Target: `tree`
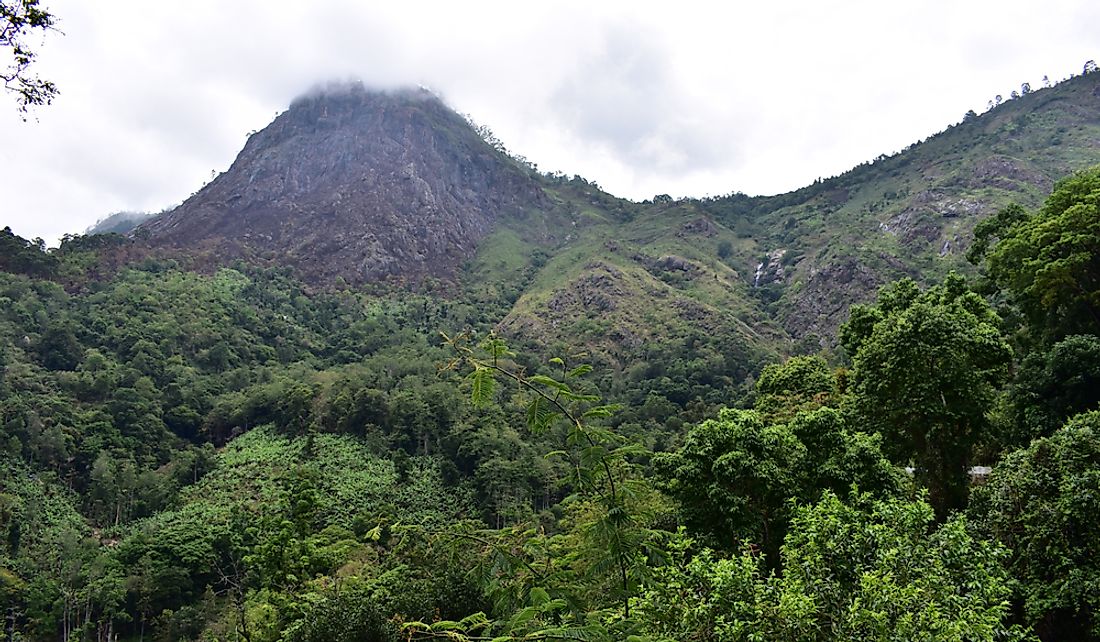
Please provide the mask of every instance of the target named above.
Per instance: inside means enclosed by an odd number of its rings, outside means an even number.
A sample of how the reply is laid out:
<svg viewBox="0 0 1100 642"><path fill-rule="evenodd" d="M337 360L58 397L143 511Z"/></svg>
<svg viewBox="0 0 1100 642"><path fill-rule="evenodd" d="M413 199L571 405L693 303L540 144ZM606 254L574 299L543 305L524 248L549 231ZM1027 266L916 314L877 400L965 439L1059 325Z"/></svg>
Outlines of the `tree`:
<svg viewBox="0 0 1100 642"><path fill-rule="evenodd" d="M1027 448L1008 455L993 471L986 483L975 494L973 511L988 532L1013 552L1006 563L1019 584L1019 600L1028 623L1033 625L1044 640L1100 640L1100 522L1096 517L1100 512L1100 411L1077 416L1049 437L1036 440Z"/></svg>
<svg viewBox="0 0 1100 642"><path fill-rule="evenodd" d="M10 49L12 59L0 73L6 91L14 93L21 113L25 115L30 107L50 104L59 91L55 84L30 73L30 68L37 56L26 40L34 33L55 30L56 17L39 6L39 0L0 0L0 48Z"/></svg>
<svg viewBox="0 0 1100 642"><path fill-rule="evenodd" d="M874 642L920 640L943 642L963 640L1026 640L1019 629L1007 625L1010 578L1000 562L1006 552L999 546L972 535L962 515L936 528L932 509L926 503L897 500L874 501L868 496L854 495L845 503L829 492L817 504L795 508L792 527L783 545L781 572L768 575L762 567L759 556L747 551L726 559L707 549L688 555L692 542L679 541L671 564L659 569L638 602L640 638L692 642L748 642L758 640L798 640L807 642L845 640Z"/></svg>
<svg viewBox="0 0 1100 642"><path fill-rule="evenodd" d="M45 331L36 349L44 367L51 370L75 370L85 352L77 339L70 324L56 323L49 326Z"/></svg>
<svg viewBox="0 0 1100 642"><path fill-rule="evenodd" d="M986 301L966 287L963 278L953 273L940 285L923 292L908 278L883 288L874 306L853 306L850 319L841 329L842 344L852 357L852 390L855 410L868 426L879 431L899 463L915 461L917 478L929 488L931 502L942 519L949 510L964 507L967 495L969 458L974 444L985 437L990 425L986 417L994 402L997 386L1006 381L1013 353L998 329L999 320Z"/></svg>
<svg viewBox="0 0 1100 642"><path fill-rule="evenodd" d="M312 602L302 621L293 626L286 638L297 642L396 642L399 638L394 624L386 618L374 602L373 595L363 587L354 584L348 589L326 591L319 600Z"/></svg>
<svg viewBox="0 0 1100 642"><path fill-rule="evenodd" d="M747 545L760 545L773 565L778 563L778 551L790 522L793 501L816 502L827 491L846 493L854 486L877 493L893 494L899 489L893 467L883 456L877 438L850 430L840 412L828 407L798 413L786 424L767 423L758 412L723 408L716 419L709 419L691 430L678 452L656 456L655 465L663 479L665 490L681 503L684 523L694 532L706 536L711 544L731 551Z"/></svg>
<svg viewBox="0 0 1100 642"><path fill-rule="evenodd" d="M797 356L789 359L782 364L770 364L763 369L756 384L757 397L755 408L771 420L784 421L792 417L800 410L817 408L830 402L836 397L836 379L823 358L815 356Z"/></svg>
<svg viewBox="0 0 1100 642"><path fill-rule="evenodd" d="M443 338L455 355L446 369L466 369L474 406L485 407L492 403L498 380L517 387L528 399L526 417L529 430L540 435L557 428L565 448L554 453L568 461L576 511L572 557L588 579L607 588L600 597L620 603L624 617L630 619L631 603L647 573L650 559L661 556L661 533L651 527L647 507L650 488L635 473L629 457L647 454L642 447L623 443L622 437L593 423L613 415L618 406L598 404L600 396L585 392L582 377L593 370L587 363L571 368L561 357L548 360L549 374L528 374L512 360L516 356L499 337L491 335L474 347L469 334ZM528 628L536 611L544 606L548 613L579 602L574 599L549 599L548 589L565 596L566 588L549 585L549 573L539 570L534 563L519 561L530 573L531 584L520 589L529 603L515 617L536 608L519 623Z"/></svg>
<svg viewBox="0 0 1100 642"><path fill-rule="evenodd" d="M1050 350L1033 352L1024 359L1008 392L1012 410L1012 434L1005 444L1025 446L1034 438L1049 436L1073 416L1083 412L1100 409L1100 337L1092 335L1074 335L1056 344Z"/></svg>
<svg viewBox="0 0 1100 642"><path fill-rule="evenodd" d="M805 446L783 425L767 425L756 412L726 408L720 411L717 418L707 420L691 430L682 448L674 454L658 455L657 462L667 491L681 503L684 521L693 531L707 535L714 545L735 550L744 545L757 544L774 555L778 551L788 519L788 499L800 495L801 476L807 457Z"/></svg>
<svg viewBox="0 0 1100 642"><path fill-rule="evenodd" d="M1034 343L1048 345L1072 334L1100 334L1100 165L1077 173L1058 182L1042 207L1036 213L1029 213L1019 206L1010 206L976 226L974 247L968 252L968 259L975 263L983 261L988 277L993 285L1009 296L1028 321L1030 337Z"/></svg>

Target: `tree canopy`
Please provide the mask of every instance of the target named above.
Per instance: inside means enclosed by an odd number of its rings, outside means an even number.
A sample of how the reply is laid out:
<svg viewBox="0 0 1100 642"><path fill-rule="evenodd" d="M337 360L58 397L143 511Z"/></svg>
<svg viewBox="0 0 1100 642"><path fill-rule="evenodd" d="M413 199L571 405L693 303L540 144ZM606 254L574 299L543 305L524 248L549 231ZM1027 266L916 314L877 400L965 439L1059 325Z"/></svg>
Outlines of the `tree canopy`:
<svg viewBox="0 0 1100 642"><path fill-rule="evenodd" d="M970 458L974 444L985 436L990 425L986 416L994 404L997 387L1007 380L1013 352L998 329L999 319L985 300L968 289L962 277L952 274L940 285L921 291L914 282L905 279L883 289L873 306L853 306L850 320L841 328L841 342L852 357L852 390L854 405L861 418L883 435L888 448L899 463L914 462L917 477L929 487L931 502L940 515L965 506Z"/></svg>
<svg viewBox="0 0 1100 642"><path fill-rule="evenodd" d="M1032 213L1014 205L978 225L975 231L975 243L968 256L974 263L983 260L989 279L1019 307L1028 320L1028 328L1033 341L1049 344L1073 334L1095 334L1100 331L1100 166L1061 179L1040 209Z"/></svg>

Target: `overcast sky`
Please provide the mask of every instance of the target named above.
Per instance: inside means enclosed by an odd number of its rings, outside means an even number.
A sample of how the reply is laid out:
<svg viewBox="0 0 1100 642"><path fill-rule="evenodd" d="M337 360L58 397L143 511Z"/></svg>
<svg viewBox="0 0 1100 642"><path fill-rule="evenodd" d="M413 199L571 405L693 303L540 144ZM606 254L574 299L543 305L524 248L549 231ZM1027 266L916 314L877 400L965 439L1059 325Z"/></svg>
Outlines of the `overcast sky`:
<svg viewBox="0 0 1100 642"><path fill-rule="evenodd" d="M1100 2L1085 0L912 1L628 2L278 2L270 0L115 1L43 0L63 32L40 39L38 73L59 85L61 96L23 123L10 96L0 98L0 226L54 243L62 233L79 231L118 210L159 210L177 204L232 162L249 132L263 127L298 94L323 81L355 78L373 86L425 85L490 129L513 151L548 169L583 175L614 194L640 200L659 194L700 196L730 193L769 194L791 190L937 132L971 109L981 112L993 95L1079 73L1085 60L1100 59Z"/></svg>

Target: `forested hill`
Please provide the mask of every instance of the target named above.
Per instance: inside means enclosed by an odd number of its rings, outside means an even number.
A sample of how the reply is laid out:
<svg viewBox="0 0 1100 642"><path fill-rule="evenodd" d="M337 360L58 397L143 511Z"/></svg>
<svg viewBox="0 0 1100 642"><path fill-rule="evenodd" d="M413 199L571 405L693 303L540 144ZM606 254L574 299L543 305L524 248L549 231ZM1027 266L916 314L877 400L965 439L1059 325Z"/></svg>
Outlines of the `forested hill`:
<svg viewBox="0 0 1100 642"><path fill-rule="evenodd" d="M27 641L504 642L960 641L1100 640L1100 111L1094 73L1010 101L907 150L789 195L627 202L582 179L539 174L424 92L376 93L352 85L305 96L249 141L232 168L181 206L144 223L133 233L66 237L57 249L0 229L0 626L6 639ZM975 463L993 468L983 479L968 474Z"/></svg>

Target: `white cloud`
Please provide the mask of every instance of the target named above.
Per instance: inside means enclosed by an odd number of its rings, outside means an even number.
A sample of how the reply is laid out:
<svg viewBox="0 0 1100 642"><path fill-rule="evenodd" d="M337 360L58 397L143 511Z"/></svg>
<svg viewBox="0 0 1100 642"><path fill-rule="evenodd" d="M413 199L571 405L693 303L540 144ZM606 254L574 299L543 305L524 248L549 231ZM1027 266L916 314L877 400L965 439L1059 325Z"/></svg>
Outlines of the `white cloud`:
<svg viewBox="0 0 1100 642"><path fill-rule="evenodd" d="M48 36L41 47L40 74L57 82L63 93L55 104L35 111L38 122L21 123L13 104L0 99L0 223L23 235L56 239L116 210L159 209L180 201L232 161L250 131L264 127L295 95L326 79L359 78L371 85L426 84L494 131L513 149L545 168L581 174L619 195L643 199L656 194L772 193L792 189L926 137L1027 80L1037 87L1045 73L1055 80L1079 71L1084 60L1098 57L1093 27L1100 22L1100 6L1085 0L888 3L864 0L842 3L586 2L368 3L321 0L311 3L185 1L181 2L48 0L65 34Z"/></svg>

